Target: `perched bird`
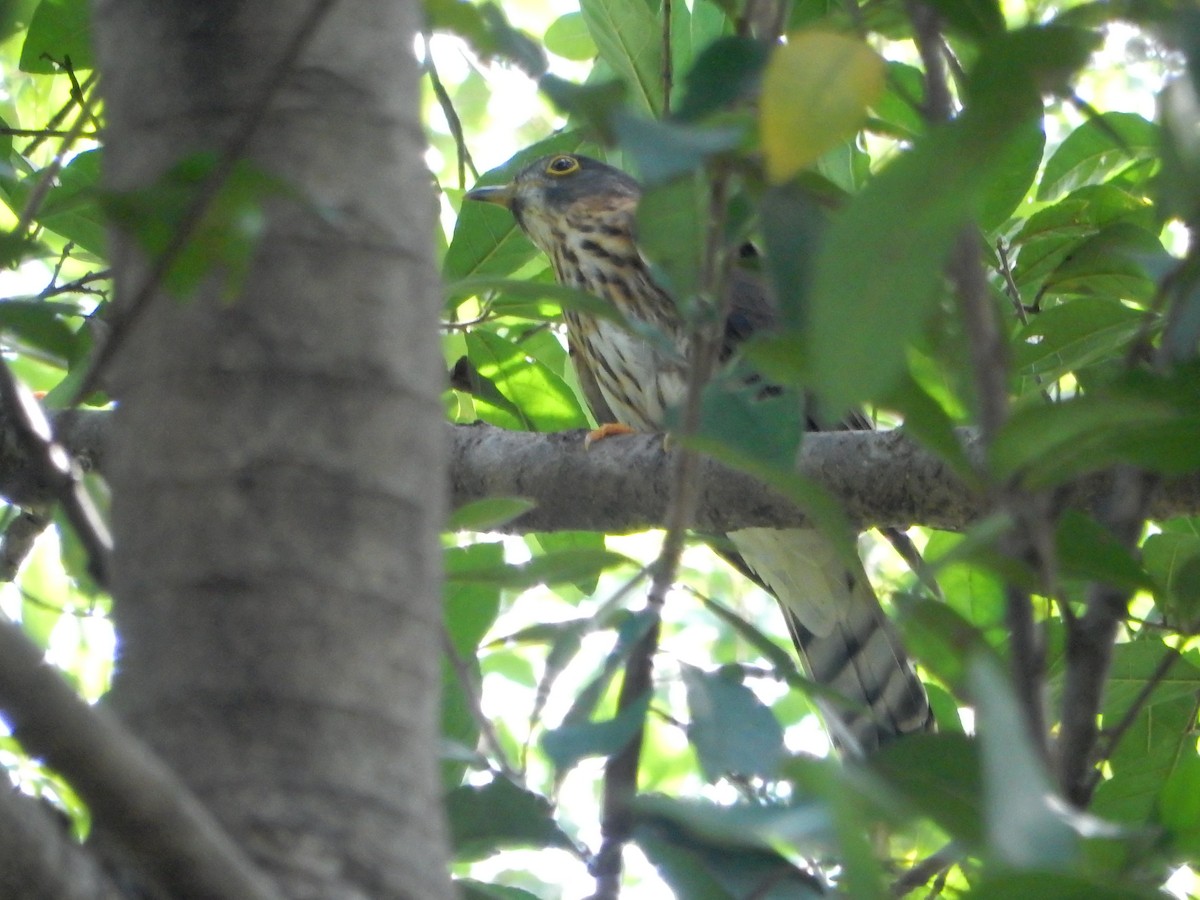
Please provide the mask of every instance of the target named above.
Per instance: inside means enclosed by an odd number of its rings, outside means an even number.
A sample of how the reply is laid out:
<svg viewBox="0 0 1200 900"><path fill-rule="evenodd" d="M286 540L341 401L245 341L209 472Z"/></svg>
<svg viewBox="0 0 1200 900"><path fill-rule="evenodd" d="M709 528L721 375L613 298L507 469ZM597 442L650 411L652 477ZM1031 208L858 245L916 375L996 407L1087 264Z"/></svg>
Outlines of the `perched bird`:
<svg viewBox="0 0 1200 900"><path fill-rule="evenodd" d="M598 422L614 422L643 431L663 430L668 409L682 401L686 392L689 331L672 297L657 284L635 241L635 213L641 192L637 181L620 170L582 155L558 154L533 161L507 185L475 188L466 197L505 206L534 244L550 258L558 282L581 289L614 305L627 321L640 320L668 338L656 343L617 322L567 310L565 320L577 375ZM815 529L747 528L727 535L745 568L780 601L795 644L811 679L844 697L845 703L819 701L835 742L845 750L867 752L900 735L930 729L933 720L927 697L860 564L850 570L831 540ZM726 323L724 357L756 328L769 327L774 317L766 286L752 274L738 270L731 280L730 314Z"/></svg>

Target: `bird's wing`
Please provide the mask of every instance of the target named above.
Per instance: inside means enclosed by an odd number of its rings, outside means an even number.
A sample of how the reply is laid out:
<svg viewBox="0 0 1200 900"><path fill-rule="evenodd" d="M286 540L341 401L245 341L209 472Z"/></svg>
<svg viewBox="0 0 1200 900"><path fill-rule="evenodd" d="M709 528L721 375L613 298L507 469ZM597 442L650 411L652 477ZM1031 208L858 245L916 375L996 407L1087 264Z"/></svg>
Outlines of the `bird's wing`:
<svg viewBox="0 0 1200 900"><path fill-rule="evenodd" d="M619 421L609 406L590 366L576 364L574 359L579 349L569 340L568 349L573 362L573 369L587 405L591 411L597 425L602 425Z"/></svg>
<svg viewBox="0 0 1200 900"><path fill-rule="evenodd" d="M866 751L897 735L929 729L932 721L926 694L912 667L894 629L880 605L861 563L851 568L832 540L818 530L753 528L732 532L727 537L737 553L724 555L776 596L781 604L795 644L812 679L844 696L844 706L820 701L835 741L841 746ZM776 327L777 314L768 283L756 274L737 267L731 272L723 357L731 356L739 344L755 334ZM872 422L854 410L834 427L870 430ZM819 429L823 424L809 406L809 429Z"/></svg>
<svg viewBox="0 0 1200 900"><path fill-rule="evenodd" d="M892 737L928 729L933 724L927 696L912 667L894 629L880 605L861 564L851 569L830 539L816 529L785 529L753 528L731 532L728 536L743 561L777 598L784 611L795 643L813 680L839 693L847 702L843 705L820 701L836 743L845 748L870 751Z"/></svg>

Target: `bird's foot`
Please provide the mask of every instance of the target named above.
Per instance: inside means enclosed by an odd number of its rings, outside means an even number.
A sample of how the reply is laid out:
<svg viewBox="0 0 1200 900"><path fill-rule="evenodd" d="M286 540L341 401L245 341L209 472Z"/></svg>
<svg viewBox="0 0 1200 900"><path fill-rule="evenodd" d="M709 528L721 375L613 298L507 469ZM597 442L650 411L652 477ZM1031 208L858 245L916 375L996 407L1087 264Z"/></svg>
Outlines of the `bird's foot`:
<svg viewBox="0 0 1200 900"><path fill-rule="evenodd" d="M604 423L589 432L584 440L584 445L585 449L590 448L594 443L609 437L617 435L627 435L637 433L635 428L619 423Z"/></svg>

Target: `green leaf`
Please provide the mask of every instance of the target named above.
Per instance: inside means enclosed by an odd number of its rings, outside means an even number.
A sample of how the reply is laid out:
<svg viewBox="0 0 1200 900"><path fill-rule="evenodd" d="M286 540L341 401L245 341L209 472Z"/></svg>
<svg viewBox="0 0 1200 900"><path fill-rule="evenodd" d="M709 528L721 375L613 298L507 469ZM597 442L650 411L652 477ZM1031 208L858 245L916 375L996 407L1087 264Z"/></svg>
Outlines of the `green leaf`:
<svg viewBox="0 0 1200 900"><path fill-rule="evenodd" d="M541 748L560 775L571 769L583 759L596 756L609 757L621 751L642 728L652 695L647 693L608 720L565 725L545 732L541 742Z"/></svg>
<svg viewBox="0 0 1200 900"><path fill-rule="evenodd" d="M1045 486L1070 476L1100 469L1116 460L1133 461L1139 449L1160 458L1173 449L1159 443L1168 434L1162 429L1176 420L1176 411L1169 405L1133 395L1110 391L1072 399L1048 406L1031 407L1019 411L1006 423L989 449L990 463L1001 478L1024 472L1027 484Z"/></svg>
<svg viewBox="0 0 1200 900"><path fill-rule="evenodd" d="M969 484L977 482L977 475L955 430L955 423L945 410L908 372L902 374L896 386L884 399L884 405L902 414L904 432L915 438L949 465L957 477Z"/></svg>
<svg viewBox="0 0 1200 900"><path fill-rule="evenodd" d="M766 266L779 305L782 324L793 329L799 329L805 322L816 262L830 225L829 217L815 196L792 181L784 185L769 187L763 193L759 211L766 248ZM794 366L796 355L803 352L799 341L783 332L776 339L779 345L775 350Z"/></svg>
<svg viewBox="0 0 1200 900"><path fill-rule="evenodd" d="M760 126L767 171L771 182L778 184L786 181L860 128L866 119L867 108L879 98L884 89L884 65L882 60L865 42L831 32L813 30L790 35L788 43L774 47L765 69L760 102Z"/></svg>
<svg viewBox="0 0 1200 900"><path fill-rule="evenodd" d="M617 624L617 639L613 647L607 655L599 672L593 676L578 694L563 719L562 726L573 726L587 723L594 713L617 673L637 644L659 620L653 609L643 608L639 613L624 612ZM588 622L584 628L572 627L564 631L564 640L557 641L551 649L550 658L547 662L547 675L539 689L539 702L544 699L542 690L547 690L552 674L557 675L562 666L557 661L560 648L572 654L577 650L576 641L589 631L596 629L594 624Z"/></svg>
<svg viewBox="0 0 1200 900"><path fill-rule="evenodd" d="M623 108L627 90L624 82L607 79L608 70L599 63L592 70L592 76L588 83L577 84L549 73L539 78L539 89L557 108L568 116L572 125L591 132L602 143L609 144L615 141L613 120Z"/></svg>
<svg viewBox="0 0 1200 900"><path fill-rule="evenodd" d="M984 191L979 223L985 231L993 230L1004 224L1019 206L1033 184L1039 170L1046 141L1043 124L1040 120L1030 120L1015 131L1012 139L1004 149L1005 157L999 164L995 175Z"/></svg>
<svg viewBox="0 0 1200 900"><path fill-rule="evenodd" d="M538 896L523 889L510 886L482 882L471 879L456 878L454 883L461 900L539 900Z"/></svg>
<svg viewBox="0 0 1200 900"><path fill-rule="evenodd" d="M1061 264L1079 244L1107 225L1125 222L1147 229L1155 228L1153 208L1143 200L1111 184L1085 186L1057 203L1032 215L1014 239L1014 245L1020 248L1014 280L1031 303L1040 292L1043 280Z"/></svg>
<svg viewBox="0 0 1200 900"><path fill-rule="evenodd" d="M472 276L447 284L445 291L451 302L494 292L499 295L488 299L489 307L496 312L514 311L515 307L526 308L532 301L549 300L557 304L557 308L551 311L550 316L557 317L561 310L575 311L595 318L622 323L626 322L612 303L576 288L547 281L519 280L490 276Z"/></svg>
<svg viewBox="0 0 1200 900"><path fill-rule="evenodd" d="M679 120L690 121L700 119L749 95L757 85L768 58L768 51L762 42L743 37L728 36L717 39L700 53L685 77L685 94L674 114Z"/></svg>
<svg viewBox="0 0 1200 900"><path fill-rule="evenodd" d="M561 378L543 364L527 356L520 346L486 330L474 329L466 334L467 353L479 375L491 382L519 411L522 428L544 431L553 431L587 427L588 421L575 395Z"/></svg>
<svg viewBox="0 0 1200 900"><path fill-rule="evenodd" d="M62 320L64 316L80 316L80 310L70 304L40 301L0 300L0 329L15 336L25 344L45 351L66 362L76 358L81 342L80 336Z"/></svg>
<svg viewBox="0 0 1200 900"><path fill-rule="evenodd" d="M694 439L706 445L716 442L737 455L783 472L793 468L804 427L803 402L795 392L786 391L763 397L761 385L747 384L733 373L713 379L705 388L702 397L702 425Z"/></svg>
<svg viewBox="0 0 1200 900"><path fill-rule="evenodd" d="M663 108L662 24L644 0L581 0L580 7L583 18L603 60L617 72L630 90L636 109L655 117L660 116Z"/></svg>
<svg viewBox="0 0 1200 900"><path fill-rule="evenodd" d="M102 158L101 149L78 153L62 170L37 212L37 222L99 257L105 258L107 250L106 223L98 191Z"/></svg>
<svg viewBox="0 0 1200 900"><path fill-rule="evenodd" d="M676 896L690 900L734 900L738 898L759 897L769 900L806 900L826 895L819 880L768 846L747 846L740 835L713 834L703 827L706 809L668 806L665 798L640 798L634 839Z"/></svg>
<svg viewBox="0 0 1200 900"><path fill-rule="evenodd" d="M966 677L968 660L977 653L990 651L982 632L969 619L946 604L922 598L913 600L904 599L899 605L900 614L897 622L907 648L926 668L958 693L964 692L967 681ZM947 596L958 596L948 592Z"/></svg>
<svg viewBox="0 0 1200 900"><path fill-rule="evenodd" d="M1076 510L1067 510L1056 528L1055 540L1058 560L1064 575L1104 583L1130 591L1154 589L1153 581L1125 547L1120 544L1112 533L1090 517Z"/></svg>
<svg viewBox="0 0 1200 900"><path fill-rule="evenodd" d="M826 238L813 276L804 359L809 367L809 380L831 410L842 410L889 389L904 370L906 344L918 335L942 285L941 267L955 237L977 209L976 197L987 176L985 154L956 147L959 132L947 130L899 158L873 180L836 219Z"/></svg>
<svg viewBox="0 0 1200 900"><path fill-rule="evenodd" d="M1200 149L1194 139L1194 124L1197 110L1200 106L1200 81L1195 77L1200 68L1200 62L1195 58L1197 51L1194 47L1191 65L1193 79L1175 78L1166 85L1158 100L1162 125L1161 172L1158 180L1157 193L1163 217L1176 217L1183 221L1195 221L1200 211L1196 188L1200 183Z"/></svg>
<svg viewBox="0 0 1200 900"><path fill-rule="evenodd" d="M646 189L675 178L699 170L713 156L733 150L742 142L742 129L737 127L708 127L670 122L658 122L618 110L614 121L616 134L622 148L633 162Z"/></svg>
<svg viewBox="0 0 1200 900"><path fill-rule="evenodd" d="M820 256L814 278L806 345L809 382L831 409L841 410L887 391L905 369L906 345L923 331L926 316L943 287L942 267L963 227L981 214L986 189L999 175L1014 143L1019 141L1028 122L1041 114L1038 85L1056 79L1069 64L1082 64L1087 55L1081 46L1066 54L1062 47L1076 36L1060 29L1030 28L990 42L971 77L971 103L956 121L929 134L872 180L835 221ZM1044 57L1052 47L1056 55Z"/></svg>
<svg viewBox="0 0 1200 900"><path fill-rule="evenodd" d="M1147 570L1161 588L1156 594L1156 601L1166 620L1172 627L1187 632L1194 632L1200 624L1200 538L1193 534L1174 532L1165 532L1148 536L1141 549L1143 561Z"/></svg>
<svg viewBox="0 0 1200 900"><path fill-rule="evenodd" d="M701 0L691 4L672 4L672 48L673 66L676 74L672 95L672 108L677 111L686 97L688 76L695 67L697 60L710 47L723 38L732 36L738 12L728 8L728 0ZM729 69L730 76L735 78L734 69ZM678 78L678 73L686 73L683 79Z"/></svg>
<svg viewBox="0 0 1200 900"><path fill-rule="evenodd" d="M994 37L1005 30L1005 21L997 0L930 0L930 5L940 14L949 30L976 40L983 40Z"/></svg>
<svg viewBox="0 0 1200 900"><path fill-rule="evenodd" d="M422 0L430 31L448 31L466 40L479 56L484 59L489 59L499 51L498 42L479 6L466 0Z"/></svg>
<svg viewBox="0 0 1200 900"><path fill-rule="evenodd" d="M661 831L651 826L635 829L634 839L660 877L674 893L675 897L683 897L689 900L735 900L744 894L735 894L723 887L718 873L708 871L709 866L723 862L718 855L687 837L677 838L672 831Z"/></svg>
<svg viewBox="0 0 1200 900"><path fill-rule="evenodd" d="M247 272L265 223L262 206L267 199L292 194L286 184L245 160L235 163L218 186L211 183L219 163L215 154L205 152L192 155L171 168L148 188L104 195L101 202L114 223L131 233L148 255L158 259L168 251L194 210L204 209L182 249L176 253L163 283L176 297L186 297L208 277L220 276L227 296L235 294Z"/></svg>
<svg viewBox="0 0 1200 900"><path fill-rule="evenodd" d="M25 72L43 74L58 73L60 65L68 60L75 71L91 69L94 65L91 49L90 24L90 3L85 0L42 0L33 14L21 51L20 69Z"/></svg>
<svg viewBox="0 0 1200 900"><path fill-rule="evenodd" d="M597 55L598 51L580 12L569 12L556 19L545 32L544 43L547 50L566 59L581 61L592 59Z"/></svg>
<svg viewBox="0 0 1200 900"><path fill-rule="evenodd" d="M873 130L881 130L905 139L912 139L925 131L926 123L921 114L921 107L924 97L925 85L923 72L914 66L904 63L888 60L886 71L886 90L873 106L874 118L871 125Z"/></svg>
<svg viewBox="0 0 1200 900"><path fill-rule="evenodd" d="M525 541L531 552L535 557L548 554L568 552L583 553L602 553L606 551L605 536L596 532L576 531L560 531L556 532L544 532L525 535ZM588 597L596 591L601 571L593 571L571 581L581 594Z"/></svg>
<svg viewBox="0 0 1200 900"><path fill-rule="evenodd" d="M517 497L489 497L466 504L452 511L447 522L446 531L488 531L509 523L537 505L527 498Z"/></svg>
<svg viewBox="0 0 1200 900"><path fill-rule="evenodd" d="M977 708L977 732L981 750L987 852L1000 864L1019 869L1061 869L1069 867L1079 858L1078 836L1061 814L1066 805L1056 798L1052 782L1028 734L1026 720L996 661L978 656L970 665L969 679Z"/></svg>
<svg viewBox="0 0 1200 900"><path fill-rule="evenodd" d="M1016 898L1051 898L1057 900L1161 900L1163 893L1147 888L1138 888L1126 882L1116 884L1094 880L1085 876L1037 870L1024 872L989 872L980 883L965 895L970 900L1012 900Z"/></svg>
<svg viewBox="0 0 1200 900"><path fill-rule="evenodd" d="M694 298L698 288L705 231L708 194L705 180L699 177L686 177L647 190L640 200L636 218L640 249L654 265L661 285L675 298L685 312L694 308Z"/></svg>
<svg viewBox="0 0 1200 900"><path fill-rule="evenodd" d="M573 548L546 553L524 563L496 567L490 563L478 564L470 560L449 568L447 572L448 581L463 583L493 585L516 590L521 590L540 584L550 585L573 582L593 576L610 567L629 562L628 558L616 552L603 549ZM454 554L448 550L448 558Z"/></svg>
<svg viewBox="0 0 1200 900"><path fill-rule="evenodd" d="M16 582L21 600L21 626L27 637L42 649L48 649L52 633L62 617L74 608L87 609L86 599L75 594L51 543L41 541L36 543L21 569Z"/></svg>
<svg viewBox="0 0 1200 900"><path fill-rule="evenodd" d="M444 622L447 635L466 672L462 672L445 652L442 657L441 734L445 742L456 742L464 747L475 748L479 738L479 727L466 692L469 686L477 694L481 680L478 661L478 645L495 620L500 605L500 590L498 585L456 583L448 579L444 591ZM450 570L463 567L503 567L503 544L481 542L470 546L448 549L445 553L446 568ZM453 787L461 782L467 761L443 757L441 764L443 785ZM464 686L464 678L471 682Z"/></svg>
<svg viewBox="0 0 1200 900"><path fill-rule="evenodd" d="M1044 281L1045 290L1054 294L1077 294L1149 301L1156 291L1156 284L1146 273L1142 260L1166 255L1159 240L1154 234L1129 223L1114 223L1075 245Z"/></svg>
<svg viewBox="0 0 1200 900"><path fill-rule="evenodd" d="M460 211L452 239L443 261L443 280L450 283L472 276L512 274L537 255L537 250L520 231L510 212L491 203L465 202ZM505 164L484 174L476 186L505 184L527 165L542 156L578 150L583 140L577 132L564 132L533 145L518 153Z"/></svg>
<svg viewBox="0 0 1200 900"><path fill-rule="evenodd" d="M554 821L553 808L548 800L498 776L485 786L463 786L452 791L446 796L445 804L451 832L451 845L456 859L465 861L483 859L502 849L517 847L531 847L573 849L573 843Z"/></svg>
<svg viewBox="0 0 1200 900"><path fill-rule="evenodd" d="M1200 855L1200 759L1193 753L1185 753L1164 783L1157 801L1156 821L1167 831L1172 850L1180 856L1194 858Z"/></svg>
<svg viewBox="0 0 1200 900"><path fill-rule="evenodd" d="M1195 753L1197 706L1195 698L1182 698L1148 706L1125 734L1116 754L1111 761L1112 776L1097 786L1091 807L1097 815L1120 822L1143 823L1149 817L1156 799L1160 795L1168 780L1186 756Z"/></svg>
<svg viewBox="0 0 1200 900"><path fill-rule="evenodd" d="M823 802L797 802L784 806L761 806L746 804L721 805L704 801L682 801L660 796L640 796L633 803L634 814L639 823L668 821L690 833L693 838L728 847L754 847L767 849L784 845L812 847L821 843L831 844L832 821L829 810Z"/></svg>
<svg viewBox="0 0 1200 900"><path fill-rule="evenodd" d="M15 34L26 30L33 14L40 0L11 0L0 6L0 40L6 40Z"/></svg>
<svg viewBox="0 0 1200 900"><path fill-rule="evenodd" d="M687 729L689 741L695 749L706 779L711 783L728 774L773 779L785 752L782 729L772 713L745 684L730 680L722 671L710 672L684 665L681 673L687 692L690 721Z"/></svg>
<svg viewBox="0 0 1200 900"><path fill-rule="evenodd" d="M1140 330L1146 314L1118 301L1100 298L1064 302L1044 309L1030 320L1016 335L1017 344L1014 363L1020 371L1052 378L1104 361L1119 353Z"/></svg>
<svg viewBox="0 0 1200 900"><path fill-rule="evenodd" d="M1148 698L1107 758L1111 776L1098 786L1091 807L1096 814L1118 821L1139 824L1147 821L1166 783L1185 757L1195 755L1195 735L1200 671L1194 651L1177 659ZM1141 640L1116 645L1103 711L1103 724L1106 729L1114 728L1126 718L1133 704L1143 693L1169 650L1157 640Z"/></svg>
<svg viewBox="0 0 1200 900"><path fill-rule="evenodd" d="M889 787L900 792L910 804L935 822L956 840L977 849L983 845L984 837L981 763L977 744L962 734L915 734L880 748L868 761L870 768L885 779Z"/></svg>
<svg viewBox="0 0 1200 900"><path fill-rule="evenodd" d="M1158 127L1135 113L1110 112L1090 119L1067 136L1047 162L1037 194L1039 200L1046 200L1061 196L1081 185L1102 180L1136 160L1158 153L1159 140Z"/></svg>
<svg viewBox="0 0 1200 900"><path fill-rule="evenodd" d="M494 622L499 609L500 591L497 582L469 576L482 570L501 570L505 569L503 544L479 542L468 546L449 548L444 552L447 580L444 615L448 633L458 653L473 660L479 644ZM456 577L461 573L466 573L466 577Z"/></svg>

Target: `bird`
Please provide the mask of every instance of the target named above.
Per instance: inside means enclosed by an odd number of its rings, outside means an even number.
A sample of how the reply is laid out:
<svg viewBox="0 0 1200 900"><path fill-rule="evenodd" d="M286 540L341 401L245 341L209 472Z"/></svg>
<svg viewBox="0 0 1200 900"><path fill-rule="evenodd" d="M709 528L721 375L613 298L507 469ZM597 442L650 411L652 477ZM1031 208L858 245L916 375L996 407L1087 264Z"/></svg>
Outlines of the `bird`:
<svg viewBox="0 0 1200 900"><path fill-rule="evenodd" d="M636 213L642 187L631 175L596 159L572 153L557 153L530 162L507 183L473 188L464 197L508 208L525 235L550 259L557 282L586 292L612 305L620 317L598 317L577 309L563 310L569 348L581 389L597 421L631 431L664 431L669 410L683 401L687 389L690 330L673 297L661 286L637 245ZM777 598L807 675L824 689L816 699L835 746L845 752L864 755L902 736L932 730L934 722L927 694L860 561L852 566L831 538L815 528L743 528L727 534L731 561ZM768 285L757 274L735 267L730 279L730 301L720 358L728 359L741 341L775 321ZM620 319L650 327L665 339L648 339L645 328L629 328ZM864 418L856 415L842 427L870 427Z"/></svg>

